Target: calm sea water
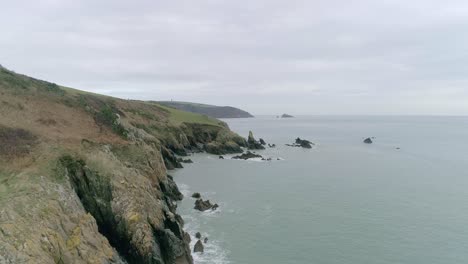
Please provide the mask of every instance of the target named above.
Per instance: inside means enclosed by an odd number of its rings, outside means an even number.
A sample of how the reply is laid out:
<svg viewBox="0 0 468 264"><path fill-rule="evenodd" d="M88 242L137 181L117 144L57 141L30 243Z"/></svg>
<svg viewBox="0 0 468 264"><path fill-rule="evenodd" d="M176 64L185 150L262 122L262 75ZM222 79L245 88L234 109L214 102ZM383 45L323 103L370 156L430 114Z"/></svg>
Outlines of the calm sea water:
<svg viewBox="0 0 468 264"><path fill-rule="evenodd" d="M275 143L278 147L258 152L265 156L283 159L269 162L229 160L220 160L215 156L203 154L193 156L194 163L172 173L186 196L179 206L179 210L186 222L186 228L193 236L198 231L209 238L204 254L194 254L195 263L230 263L247 264L261 263L296 264L315 263L345 264L441 263L468 263L468 117L323 117L317 116L282 119L271 117L225 120L233 130L246 137L251 129L257 138L262 137L269 143ZM203 214L193 209L194 199L190 198L191 192L200 192L202 196L220 204L220 210ZM283 144L293 142L296 137L308 139L318 144L311 150L288 147ZM374 144L368 145L362 143L363 138L376 136Z"/></svg>

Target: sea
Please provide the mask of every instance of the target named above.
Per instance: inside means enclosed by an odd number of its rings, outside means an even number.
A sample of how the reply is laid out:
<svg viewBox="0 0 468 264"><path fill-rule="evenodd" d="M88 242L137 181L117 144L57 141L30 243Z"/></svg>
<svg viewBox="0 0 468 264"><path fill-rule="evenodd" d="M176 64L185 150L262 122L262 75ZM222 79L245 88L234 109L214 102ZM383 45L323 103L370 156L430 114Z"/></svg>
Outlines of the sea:
<svg viewBox="0 0 468 264"><path fill-rule="evenodd" d="M178 204L178 211L185 220L185 229L192 237L192 249L196 241L194 233L199 232L208 239L203 253L193 253L194 263L231 264L323 264L451 264L468 263L468 117L412 116L300 116L293 118L278 118L274 115L253 118L224 120L232 130L245 137L252 131L255 137L277 146L255 152L273 160L235 160L226 155L224 160L215 155L195 154L190 158L195 162L171 173L186 198ZM218 210L206 212L193 210L195 200L190 195L195 192L201 193L203 199L219 204ZM315 145L310 149L286 146L298 137L312 141ZM364 144L363 139L373 137L373 144Z"/></svg>

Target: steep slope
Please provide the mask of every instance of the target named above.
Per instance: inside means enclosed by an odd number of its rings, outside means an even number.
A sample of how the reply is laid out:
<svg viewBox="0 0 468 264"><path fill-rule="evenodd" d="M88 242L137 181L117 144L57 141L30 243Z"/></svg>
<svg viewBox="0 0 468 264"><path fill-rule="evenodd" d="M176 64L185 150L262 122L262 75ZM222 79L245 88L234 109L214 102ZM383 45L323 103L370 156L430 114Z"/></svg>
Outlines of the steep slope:
<svg viewBox="0 0 468 264"><path fill-rule="evenodd" d="M157 103L170 107L181 110L200 114L209 116L215 118L247 118L254 116L243 110L234 107L226 106L218 106L186 102L170 101L161 101Z"/></svg>
<svg viewBox="0 0 468 264"><path fill-rule="evenodd" d="M190 236L183 231L183 221L176 211L175 201L183 198L172 179L167 173L167 168L181 167L175 154L184 155L193 151L207 151L213 153L239 152L246 141L230 131L223 122L203 116L168 108L155 103L120 99L83 92L21 75L0 67L0 263L193 263L188 246Z"/></svg>

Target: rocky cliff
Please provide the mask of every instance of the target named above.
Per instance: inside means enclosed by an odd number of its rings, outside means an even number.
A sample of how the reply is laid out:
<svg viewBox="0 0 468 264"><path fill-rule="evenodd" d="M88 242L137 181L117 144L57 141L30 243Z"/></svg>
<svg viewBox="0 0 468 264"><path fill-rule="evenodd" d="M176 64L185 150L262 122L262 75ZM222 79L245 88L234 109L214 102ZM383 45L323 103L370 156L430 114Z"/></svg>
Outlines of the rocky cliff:
<svg viewBox="0 0 468 264"><path fill-rule="evenodd" d="M166 107L150 102L125 100L79 91L14 73L4 68L0 68L0 263L193 263L188 245L190 237L183 229L183 220L176 212L176 201L183 198L167 169L182 167L179 157L194 152L205 151L217 154L241 152L241 147L246 146L246 141L229 130L225 124L215 119Z"/></svg>

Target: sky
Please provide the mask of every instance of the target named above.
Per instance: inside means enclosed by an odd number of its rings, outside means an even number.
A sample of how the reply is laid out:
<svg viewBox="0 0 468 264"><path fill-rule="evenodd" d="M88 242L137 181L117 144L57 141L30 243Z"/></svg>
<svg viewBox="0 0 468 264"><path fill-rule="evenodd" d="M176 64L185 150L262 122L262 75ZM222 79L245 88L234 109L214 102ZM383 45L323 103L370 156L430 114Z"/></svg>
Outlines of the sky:
<svg viewBox="0 0 468 264"><path fill-rule="evenodd" d="M1 0L0 19L0 64L14 71L74 88L125 98L148 100L177 100L239 107L254 114L379 115L468 115L468 1L448 0L329 0L325 1L273 0L227 1L213 0L162 1L82 0L9 1Z"/></svg>

